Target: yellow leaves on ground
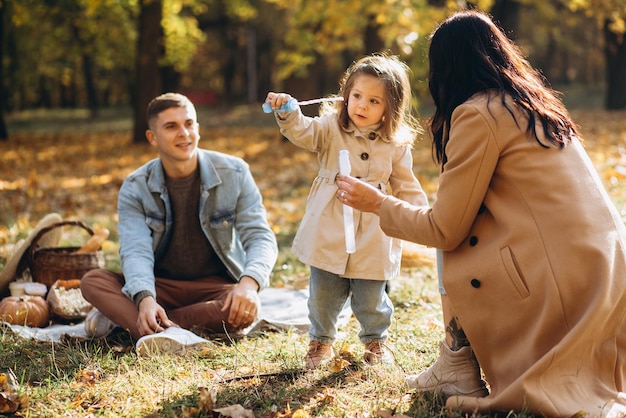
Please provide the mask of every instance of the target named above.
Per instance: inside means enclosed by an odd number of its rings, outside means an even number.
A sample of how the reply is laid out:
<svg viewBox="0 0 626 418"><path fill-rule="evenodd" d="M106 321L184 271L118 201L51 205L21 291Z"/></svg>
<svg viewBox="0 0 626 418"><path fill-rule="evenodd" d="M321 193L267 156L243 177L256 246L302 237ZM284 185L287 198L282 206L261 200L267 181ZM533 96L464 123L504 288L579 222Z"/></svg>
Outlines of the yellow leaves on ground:
<svg viewBox="0 0 626 418"><path fill-rule="evenodd" d="M9 225L21 219L34 223L50 212L59 212L64 218L73 217L84 219L100 216L112 217L116 214L117 195L120 186L128 174L149 160L157 156L156 149L146 144L133 144L126 133L66 133L34 134L16 133L7 141L0 141L0 153L3 157L0 169L0 225ZM317 162L314 154L300 150L281 138L276 127L260 128L233 127L227 128L203 128L200 147L224 152L242 157L248 162L263 194L270 214L276 216L278 229L299 219L309 185L317 171Z"/></svg>
<svg viewBox="0 0 626 418"><path fill-rule="evenodd" d="M337 373L350 366L352 361L355 357L355 353L352 347L348 344L344 343L334 358L328 363L327 367L331 372Z"/></svg>
<svg viewBox="0 0 626 418"><path fill-rule="evenodd" d="M27 395L18 393L16 384L14 381L14 376L3 373L0 373L0 413L14 413L20 408L26 408L28 405L29 399Z"/></svg>
<svg viewBox="0 0 626 418"><path fill-rule="evenodd" d="M277 412L274 417L275 418L310 418L311 416L306 410L302 409L298 409L292 412L291 409L289 402L284 412Z"/></svg>

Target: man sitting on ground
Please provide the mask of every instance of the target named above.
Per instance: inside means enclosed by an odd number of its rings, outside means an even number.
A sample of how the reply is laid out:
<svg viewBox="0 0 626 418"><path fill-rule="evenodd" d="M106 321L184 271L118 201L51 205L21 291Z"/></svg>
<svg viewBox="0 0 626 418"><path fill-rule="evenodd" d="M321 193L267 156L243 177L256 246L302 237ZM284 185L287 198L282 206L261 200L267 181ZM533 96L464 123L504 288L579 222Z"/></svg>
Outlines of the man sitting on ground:
<svg viewBox="0 0 626 418"><path fill-rule="evenodd" d="M237 333L250 325L257 316L260 306L258 291L269 285L269 278L277 257L276 239L268 224L261 196L247 164L240 158L198 148L200 136L195 107L186 96L175 93L166 93L153 99L147 108L149 128L146 132L147 141L158 150L159 157L147 163L128 176L121 187L118 198L119 233L122 274L102 269L89 271L81 281L81 289L85 298L96 308L85 321L86 332L95 337L105 335L115 323L127 330L137 342L137 352L142 355L155 351L182 352L207 341L188 330L195 329L210 333Z"/></svg>

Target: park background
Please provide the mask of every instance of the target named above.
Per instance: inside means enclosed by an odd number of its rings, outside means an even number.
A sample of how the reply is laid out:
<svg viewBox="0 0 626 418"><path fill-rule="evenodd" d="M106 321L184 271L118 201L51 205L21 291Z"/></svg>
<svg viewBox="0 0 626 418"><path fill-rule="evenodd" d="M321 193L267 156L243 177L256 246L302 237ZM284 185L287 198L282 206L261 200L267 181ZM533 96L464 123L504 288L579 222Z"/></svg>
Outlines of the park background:
<svg viewBox="0 0 626 418"><path fill-rule="evenodd" d="M425 126L432 111L426 83L428 35L446 16L470 3L444 0L247 0L0 0L0 269L4 265L15 243L26 236L45 214L54 212L112 232L103 247L108 268L119 269L116 206L118 188L131 171L156 155L145 139L145 108L148 100L166 90L186 93L197 103L203 146L246 158L261 189L271 225L279 241L280 253L271 281L273 287L298 288L305 286L309 271L288 252L318 166L315 155L298 149L281 138L272 116L260 111L267 91L285 91L302 100L336 93L338 79L350 63L364 54L383 51L398 55L411 66L415 110ZM444 412L437 397L407 393L402 385L404 373L423 369L437 357L437 344L443 334L431 252L408 245L401 274L392 284L391 295L396 311L391 335L397 361L391 367L369 368L361 363L362 348L357 340L358 324L352 319L338 343L342 359L329 370L301 371L309 336L292 332L270 333L239 341L219 340L211 350L181 358L165 356L158 362L136 357L123 333L102 341L69 341L52 345L19 338L4 328L0 329L0 374L11 376L22 402L16 416L214 416L213 409L239 405L260 417L458 416ZM620 212L626 216L626 48L624 40L626 4L623 0L482 0L471 4L491 13L553 87L559 90L581 129L589 153ZM429 139L425 133L414 146L415 173L431 199L435 199L438 170L432 159ZM72 245L85 240L84 236L67 229L63 244ZM313 116L318 109L311 105L302 110ZM526 417L523 410L508 416Z"/></svg>

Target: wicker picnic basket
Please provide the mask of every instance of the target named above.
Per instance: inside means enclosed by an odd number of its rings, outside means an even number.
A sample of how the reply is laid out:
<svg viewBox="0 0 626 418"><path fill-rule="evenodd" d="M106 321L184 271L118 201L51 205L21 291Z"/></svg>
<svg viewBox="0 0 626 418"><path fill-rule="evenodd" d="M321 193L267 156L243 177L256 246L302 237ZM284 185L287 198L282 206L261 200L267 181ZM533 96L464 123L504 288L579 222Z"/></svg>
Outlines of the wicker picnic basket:
<svg viewBox="0 0 626 418"><path fill-rule="evenodd" d="M47 233L56 228L67 226L77 226L87 231L90 235L94 234L93 230L80 221L64 221L52 225L41 230L31 243L28 253L28 263L33 281L43 283L50 287L58 280L80 280L85 273L93 269L104 267L104 256L101 249L94 252L80 253L75 252L81 247L62 247L38 248L38 241Z"/></svg>

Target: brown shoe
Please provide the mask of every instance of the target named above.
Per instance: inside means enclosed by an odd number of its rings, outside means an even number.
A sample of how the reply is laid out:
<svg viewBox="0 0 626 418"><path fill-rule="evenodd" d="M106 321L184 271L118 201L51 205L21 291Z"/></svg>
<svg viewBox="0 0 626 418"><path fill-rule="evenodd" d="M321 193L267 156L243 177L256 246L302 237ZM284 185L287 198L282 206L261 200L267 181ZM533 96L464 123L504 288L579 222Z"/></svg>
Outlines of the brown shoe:
<svg viewBox="0 0 626 418"><path fill-rule="evenodd" d="M370 364L387 363L393 363L393 354L391 350L387 347L383 341L373 341L365 344L365 350L363 358L365 362Z"/></svg>
<svg viewBox="0 0 626 418"><path fill-rule="evenodd" d="M315 340L311 340L309 344L309 349L305 359L305 365L307 369L311 370L323 365L335 357L335 351L330 343L326 344Z"/></svg>

